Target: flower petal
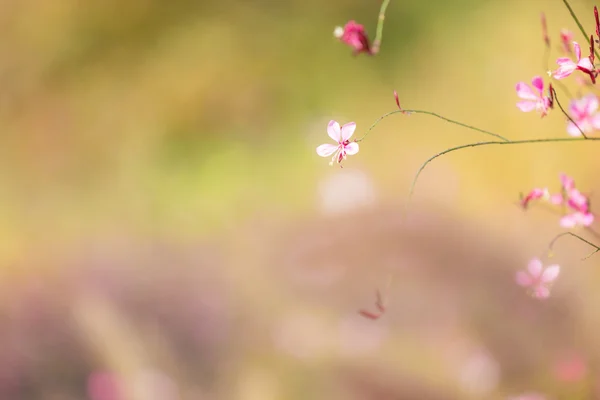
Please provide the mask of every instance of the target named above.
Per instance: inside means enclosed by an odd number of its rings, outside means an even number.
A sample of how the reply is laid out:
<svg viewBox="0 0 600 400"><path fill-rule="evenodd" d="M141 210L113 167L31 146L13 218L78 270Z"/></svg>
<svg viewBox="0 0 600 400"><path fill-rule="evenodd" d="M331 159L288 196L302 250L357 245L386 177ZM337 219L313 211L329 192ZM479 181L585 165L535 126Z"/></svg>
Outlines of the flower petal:
<svg viewBox="0 0 600 400"><path fill-rule="evenodd" d="M348 140L353 134L356 128L356 124L355 122L351 122L342 126L341 131L341 135L342 141Z"/></svg>
<svg viewBox="0 0 600 400"><path fill-rule="evenodd" d="M568 214L570 215L566 215L560 219L559 223L561 227L566 228L573 228L576 224L577 223L576 216L573 214Z"/></svg>
<svg viewBox="0 0 600 400"><path fill-rule="evenodd" d="M561 185L565 191L570 191L574 189L575 187L575 183L573 178L569 176L564 173L559 174L559 179L561 183Z"/></svg>
<svg viewBox="0 0 600 400"><path fill-rule="evenodd" d="M529 86L523 82L520 82L516 84L516 89L518 97L528 100L537 100L538 96L534 93L530 86Z"/></svg>
<svg viewBox="0 0 600 400"><path fill-rule="evenodd" d="M527 270L528 270L532 278L536 279L540 277L542 272L543 266L543 265L540 259L535 258L537 259L532 259L528 264Z"/></svg>
<svg viewBox="0 0 600 400"><path fill-rule="evenodd" d="M591 94L589 95L584 97L585 103L585 112L589 115L593 114L598 108L599 104L598 99L595 95Z"/></svg>
<svg viewBox="0 0 600 400"><path fill-rule="evenodd" d="M540 281L545 283L549 283L553 281L558 277L560 270L560 266L558 265L551 265L546 268L543 273L540 279Z"/></svg>
<svg viewBox="0 0 600 400"><path fill-rule="evenodd" d="M541 97L543 94L544 84L543 80L540 76L536 76L532 79L532 83L533 87L539 91Z"/></svg>
<svg viewBox="0 0 600 400"><path fill-rule="evenodd" d="M594 214L588 212L586 213L582 213L581 221L580 221L583 226L589 226L593 223L594 219Z"/></svg>
<svg viewBox="0 0 600 400"><path fill-rule="evenodd" d="M359 152L359 144L355 142L352 142L350 143L344 147L345 150L348 155L353 155Z"/></svg>
<svg viewBox="0 0 600 400"><path fill-rule="evenodd" d="M532 111L536 109L536 102L534 101L528 100L524 100L517 103L516 104L517 108L523 112L528 112Z"/></svg>
<svg viewBox="0 0 600 400"><path fill-rule="evenodd" d="M322 157L327 157L333 154L340 147L335 145L329 144L323 144L319 146L318 146L316 150L317 154Z"/></svg>
<svg viewBox="0 0 600 400"><path fill-rule="evenodd" d="M557 79L563 79L571 75L576 68L576 64L569 60L568 59L568 63L563 64L553 73L553 77Z"/></svg>
<svg viewBox="0 0 600 400"><path fill-rule="evenodd" d="M523 271L518 271L515 276L516 283L521 286L526 287L530 286L533 284L533 280L529 274Z"/></svg>
<svg viewBox="0 0 600 400"><path fill-rule="evenodd" d="M331 120L328 125L327 130L327 132L330 138L337 142L340 142L341 135L341 131L339 123L333 120Z"/></svg>
<svg viewBox="0 0 600 400"><path fill-rule="evenodd" d="M576 58L578 61L581 60L581 49L579 44L575 41L573 41L574 50Z"/></svg>
<svg viewBox="0 0 600 400"><path fill-rule="evenodd" d="M577 66L588 71L590 71L594 70L594 67L589 58L590 57L584 57L584 58L580 60L577 64Z"/></svg>
<svg viewBox="0 0 600 400"><path fill-rule="evenodd" d="M580 131L579 127L576 125L572 122L568 122L567 127L567 131L570 136L577 137L582 135L581 132L583 130L582 126Z"/></svg>

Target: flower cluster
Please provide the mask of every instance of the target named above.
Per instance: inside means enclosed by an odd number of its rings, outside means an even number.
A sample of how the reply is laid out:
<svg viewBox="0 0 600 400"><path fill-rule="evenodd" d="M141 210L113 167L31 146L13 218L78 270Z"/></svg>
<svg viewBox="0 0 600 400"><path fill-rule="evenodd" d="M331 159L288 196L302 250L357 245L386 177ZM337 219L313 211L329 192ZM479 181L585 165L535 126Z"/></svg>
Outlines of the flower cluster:
<svg viewBox="0 0 600 400"><path fill-rule="evenodd" d="M548 188L534 188L526 195L521 200L521 206L526 210L533 200L542 200L551 205L557 206L561 206L564 213L559 222L561 227L566 228L573 228L578 226L589 227L594 221L594 215L591 211L589 197L583 194L575 187L575 183L573 179L565 174L560 174L561 192L550 195Z"/></svg>

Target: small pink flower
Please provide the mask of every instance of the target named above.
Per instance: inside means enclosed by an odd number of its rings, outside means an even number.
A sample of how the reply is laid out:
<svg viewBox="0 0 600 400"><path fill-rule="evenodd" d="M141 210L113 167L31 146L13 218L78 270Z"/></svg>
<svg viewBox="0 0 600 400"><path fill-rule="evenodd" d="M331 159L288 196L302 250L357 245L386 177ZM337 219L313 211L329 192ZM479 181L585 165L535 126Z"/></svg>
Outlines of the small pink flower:
<svg viewBox="0 0 600 400"><path fill-rule="evenodd" d="M581 131L587 134L595 130L600 129L600 113L598 112L599 102L597 96L590 94L580 99L572 101L570 105L570 115L575 123L568 121L567 129L568 134L575 137L581 136Z"/></svg>
<svg viewBox="0 0 600 400"><path fill-rule="evenodd" d="M521 206L525 209L526 209L531 201L540 199L541 198L545 198L549 195L547 187L543 189L539 188L535 188L529 192L526 196L522 198L521 202Z"/></svg>
<svg viewBox="0 0 600 400"><path fill-rule="evenodd" d="M334 36L353 48L355 55L364 52L370 54L371 50L367 35L363 25L359 24L352 20L343 27L337 27L334 31Z"/></svg>
<svg viewBox="0 0 600 400"><path fill-rule="evenodd" d="M550 285L555 281L559 274L561 268L557 265L552 265L544 268L541 260L536 258L531 260L528 265L527 270L523 271L518 271L516 274L516 281L518 285L528 288L529 291L533 297L540 299L544 299L550 296Z"/></svg>
<svg viewBox="0 0 600 400"><path fill-rule="evenodd" d="M517 94L519 98L524 99L516 104L519 109L524 112L529 112L535 110L540 113L542 117L546 116L550 108L552 108L552 103L551 99L543 95L544 85L543 79L539 76L535 76L532 80L532 86L537 92L537 93L528 85L526 83L522 82L517 83L516 88Z"/></svg>
<svg viewBox="0 0 600 400"><path fill-rule="evenodd" d="M581 49L578 43L574 41L573 43L576 59L577 57L577 62L572 61L570 58L564 57L558 58L556 62L560 67L554 72L553 76L557 79L562 79L567 77L572 74L575 70L579 70L587 74L591 77L592 81L594 81L597 74L593 65L589 57L581 58Z"/></svg>
<svg viewBox="0 0 600 400"><path fill-rule="evenodd" d="M353 122L348 123L341 127L338 122L331 120L328 125L327 130L328 134L338 145L326 144L319 145L316 150L317 154L323 157L327 157L333 154L333 156L330 165L333 165L334 161L341 164L344 159L346 159L347 155L353 155L359 152L359 145L355 142L350 142L350 138L353 134L356 128L356 124Z"/></svg>
<svg viewBox="0 0 600 400"><path fill-rule="evenodd" d="M559 224L564 228L572 228L580 225L583 226L590 226L594 220L594 216L590 211L590 203L588 197L584 195L575 187L575 183L573 179L565 174L561 174L560 179L562 186L563 195L555 195L560 197L560 204L563 204L573 211L573 212L562 217Z"/></svg>
<svg viewBox="0 0 600 400"><path fill-rule="evenodd" d="M574 36L572 32L568 30L563 28L560 32L561 43L562 43L564 51L569 54L573 53L572 52L570 44Z"/></svg>

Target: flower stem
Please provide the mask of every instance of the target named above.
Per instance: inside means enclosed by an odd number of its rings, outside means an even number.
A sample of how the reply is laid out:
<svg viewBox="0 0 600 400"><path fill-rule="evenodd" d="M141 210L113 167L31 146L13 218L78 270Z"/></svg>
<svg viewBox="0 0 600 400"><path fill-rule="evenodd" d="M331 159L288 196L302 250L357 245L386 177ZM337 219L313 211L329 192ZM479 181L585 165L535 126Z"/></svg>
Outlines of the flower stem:
<svg viewBox="0 0 600 400"><path fill-rule="evenodd" d="M583 137L585 139L589 139L583 131L579 126L568 114L563 108L558 99L558 97L555 89L553 87L552 90L554 98L554 99L562 112L567 118L570 122L574 124L575 126L579 131Z"/></svg>
<svg viewBox="0 0 600 400"><path fill-rule="evenodd" d="M389 4L390 0L383 0L380 10L378 18L378 22L376 30L376 36L373 42L371 53L374 54L378 54L381 44L382 36L386 10Z"/></svg>
<svg viewBox="0 0 600 400"><path fill-rule="evenodd" d="M418 170L411 184L409 192L408 201L412 198L417 181L423 171L427 166L430 163L437 158L446 154L463 149L491 145L514 145L525 144L542 143L565 142L599 141L600 137L588 137L588 139L573 137L568 138L555 138L533 139L509 141L496 141L478 142L466 144L449 148L432 156L423 163Z"/></svg>
<svg viewBox="0 0 600 400"><path fill-rule="evenodd" d="M553 247L556 241L560 238L567 235L574 237L579 240L587 244L595 249L593 252L581 260L584 260L590 257L594 254L600 251L600 247L594 244L580 236L571 232L564 232L560 234L559 234L550 242L549 246L549 250L553 252Z"/></svg>
<svg viewBox="0 0 600 400"><path fill-rule="evenodd" d="M488 131L454 120L445 117L433 112L421 110L406 110L395 110L387 113L378 118L368 129L362 137L356 140L357 143L363 140L380 121L387 117L397 113L410 114L412 113L429 115L443 120L450 123L454 124L482 133L495 137L499 139L503 140L503 142L510 142L510 140L498 134Z"/></svg>
<svg viewBox="0 0 600 400"><path fill-rule="evenodd" d="M589 37L586 32L575 13L571 7L568 1L569 0L562 0L565 5L567 8L571 16L579 28L581 32L586 39L586 41L589 40L590 35ZM594 54L595 52L596 58L600 59L600 55L596 49L594 49Z"/></svg>

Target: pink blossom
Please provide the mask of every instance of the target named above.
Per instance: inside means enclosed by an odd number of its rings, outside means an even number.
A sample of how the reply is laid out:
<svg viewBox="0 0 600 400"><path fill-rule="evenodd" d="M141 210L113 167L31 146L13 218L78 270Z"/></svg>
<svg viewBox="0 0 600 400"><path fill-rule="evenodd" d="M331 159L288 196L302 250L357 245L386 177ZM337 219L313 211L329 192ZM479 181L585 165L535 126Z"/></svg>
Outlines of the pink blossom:
<svg viewBox="0 0 600 400"><path fill-rule="evenodd" d="M521 202L521 206L526 209L531 201L546 197L549 195L547 187L543 189L539 188L534 188L534 189L530 191L527 195L522 198Z"/></svg>
<svg viewBox="0 0 600 400"><path fill-rule="evenodd" d="M343 42L352 47L355 55L364 52L370 54L371 50L367 35L363 25L359 24L352 20L343 27L337 27L334 31L334 35Z"/></svg>
<svg viewBox="0 0 600 400"><path fill-rule="evenodd" d="M546 116L550 108L552 108L552 101L550 98L543 95L544 85L543 79L539 76L535 76L532 80L532 86L537 92L537 93L528 85L526 83L522 82L517 83L516 88L517 94L519 98L524 100L517 102L517 107L524 112L529 112L535 110L540 113L542 117Z"/></svg>
<svg viewBox="0 0 600 400"><path fill-rule="evenodd" d="M572 228L579 225L584 226L590 226L594 220L594 216L590 210L590 203L588 197L583 194L575 187L575 183L573 179L565 174L561 174L560 178L564 195L561 196L561 203L563 203L573 212L562 217L559 224L564 228Z"/></svg>
<svg viewBox="0 0 600 400"><path fill-rule="evenodd" d="M533 297L540 299L544 299L550 296L550 285L555 281L559 274L561 268L557 265L552 265L544 268L541 260L535 258L530 261L526 270L516 272L516 281L518 285L528 288L529 291Z"/></svg>
<svg viewBox="0 0 600 400"><path fill-rule="evenodd" d="M359 152L359 145L355 142L350 142L350 138L353 134L356 128L356 124L352 122L346 124L341 127L338 122L331 120L328 125L327 130L328 135L337 143L336 145L330 144L323 144L317 147L316 151L319 156L326 157L333 155L330 165L333 165L334 161L340 164L346 159L347 155L353 155Z"/></svg>
<svg viewBox="0 0 600 400"><path fill-rule="evenodd" d="M577 62L572 61L570 58L564 57L558 58L556 62L560 66L553 74L554 78L558 79L562 79L567 77L572 74L575 70L579 70L587 74L591 77L592 81L595 81L595 77L597 74L593 65L589 57L581 58L581 49L578 43L574 41L573 45Z"/></svg>
<svg viewBox="0 0 600 400"><path fill-rule="evenodd" d="M570 115L575 123L570 121L567 126L567 131L572 137L581 136L581 130L585 133L589 133L597 129L600 129L600 113L597 112L599 104L598 98L594 94L590 94L580 99L572 101L570 105Z"/></svg>

